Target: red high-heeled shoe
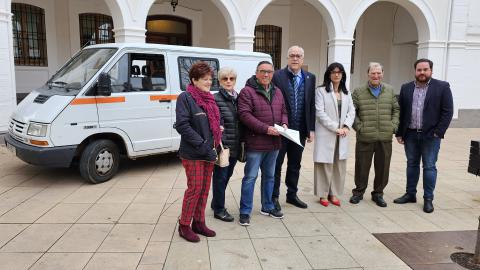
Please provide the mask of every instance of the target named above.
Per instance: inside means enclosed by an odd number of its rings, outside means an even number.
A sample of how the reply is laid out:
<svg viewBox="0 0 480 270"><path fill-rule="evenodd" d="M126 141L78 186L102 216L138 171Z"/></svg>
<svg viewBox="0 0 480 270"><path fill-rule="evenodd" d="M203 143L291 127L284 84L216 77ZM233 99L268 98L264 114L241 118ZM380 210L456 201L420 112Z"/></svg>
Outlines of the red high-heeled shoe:
<svg viewBox="0 0 480 270"><path fill-rule="evenodd" d="M328 200L324 200L320 199L319 203L325 207L328 207L329 203L329 201Z"/></svg>
<svg viewBox="0 0 480 270"><path fill-rule="evenodd" d="M333 205L340 206L341 204L339 199L338 198L334 200L331 199L331 196L329 196L329 200Z"/></svg>

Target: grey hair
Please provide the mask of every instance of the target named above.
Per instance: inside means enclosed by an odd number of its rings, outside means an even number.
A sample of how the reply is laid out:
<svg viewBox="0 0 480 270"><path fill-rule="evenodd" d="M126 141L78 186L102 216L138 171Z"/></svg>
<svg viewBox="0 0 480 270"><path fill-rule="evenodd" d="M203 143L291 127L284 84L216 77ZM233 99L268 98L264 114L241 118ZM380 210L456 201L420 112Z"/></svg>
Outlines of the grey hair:
<svg viewBox="0 0 480 270"><path fill-rule="evenodd" d="M304 49L301 47L297 45L293 45L295 46L292 46L289 48L287 52L287 56L290 55L291 51L295 49L299 50L302 56L304 56Z"/></svg>
<svg viewBox="0 0 480 270"><path fill-rule="evenodd" d="M229 75L233 75L236 79L237 75L237 73L233 68L229 67L223 67L219 69L218 74L218 79L220 80L224 78Z"/></svg>
<svg viewBox="0 0 480 270"><path fill-rule="evenodd" d="M383 67L380 63L376 62L370 62L368 66L367 73L368 74L370 70L370 69L379 67L382 71L383 73Z"/></svg>

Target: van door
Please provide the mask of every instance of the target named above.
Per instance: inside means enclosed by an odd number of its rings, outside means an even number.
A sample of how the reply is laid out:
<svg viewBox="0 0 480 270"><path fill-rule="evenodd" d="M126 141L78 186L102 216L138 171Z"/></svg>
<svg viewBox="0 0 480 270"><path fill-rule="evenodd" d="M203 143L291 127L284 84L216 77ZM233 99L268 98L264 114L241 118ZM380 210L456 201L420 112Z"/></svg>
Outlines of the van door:
<svg viewBox="0 0 480 270"><path fill-rule="evenodd" d="M123 55L118 61L108 72L111 78L112 93L111 98L115 102L98 103L99 121L100 127L118 128L126 132L132 142L134 151L145 151L163 148L170 148L172 144L172 103L176 96L172 96L167 81L166 58L164 54L144 53L135 53L131 52Z"/></svg>

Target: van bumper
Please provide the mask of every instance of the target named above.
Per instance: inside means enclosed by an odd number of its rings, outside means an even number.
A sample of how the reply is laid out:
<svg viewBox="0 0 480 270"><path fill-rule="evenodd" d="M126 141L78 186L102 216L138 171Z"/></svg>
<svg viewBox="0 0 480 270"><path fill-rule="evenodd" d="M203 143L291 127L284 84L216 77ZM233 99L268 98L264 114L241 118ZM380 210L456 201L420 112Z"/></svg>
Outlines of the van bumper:
<svg viewBox="0 0 480 270"><path fill-rule="evenodd" d="M76 145L72 146L52 147L48 148L42 147L38 147L25 144L14 139L9 134L5 134L4 138L5 144L8 148L14 147L14 151L16 156L20 159L27 163L34 165L49 167L69 167L73 159L77 147Z"/></svg>

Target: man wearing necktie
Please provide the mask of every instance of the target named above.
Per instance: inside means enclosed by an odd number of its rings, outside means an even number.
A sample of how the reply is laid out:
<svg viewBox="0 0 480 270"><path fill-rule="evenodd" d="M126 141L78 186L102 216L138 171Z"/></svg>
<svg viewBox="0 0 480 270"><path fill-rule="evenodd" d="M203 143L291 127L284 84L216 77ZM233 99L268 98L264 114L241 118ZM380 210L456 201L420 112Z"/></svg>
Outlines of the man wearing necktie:
<svg viewBox="0 0 480 270"><path fill-rule="evenodd" d="M285 99L289 122L289 128L299 130L301 143L305 146L305 141L312 142L314 138L315 122L315 87L316 79L315 75L302 69L304 58L304 49L298 46L293 46L288 49L287 58L287 67L276 71L273 77L273 82L282 92ZM277 157L275 173L275 183L272 198L275 206L277 210L282 210L278 200L281 178L281 171L285 155L287 155L288 160L285 181L287 187L286 202L301 208L307 208L307 204L300 200L297 195L299 175L303 150L304 149L286 138L282 138L282 147Z"/></svg>

